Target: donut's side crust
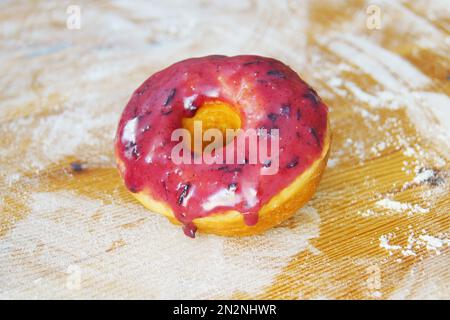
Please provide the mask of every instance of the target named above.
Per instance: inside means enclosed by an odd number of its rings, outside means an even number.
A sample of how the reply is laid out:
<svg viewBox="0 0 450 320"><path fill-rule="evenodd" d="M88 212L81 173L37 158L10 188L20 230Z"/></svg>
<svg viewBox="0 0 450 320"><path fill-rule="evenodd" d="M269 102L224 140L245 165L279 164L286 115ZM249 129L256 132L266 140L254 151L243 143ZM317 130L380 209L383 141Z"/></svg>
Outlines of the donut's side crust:
<svg viewBox="0 0 450 320"><path fill-rule="evenodd" d="M323 172L326 166L329 154L331 139L330 126L328 121L322 152L318 160L312 163L310 167L300 175L288 186L283 189L259 210L259 219L257 224L253 226L249 226L245 224L244 219L241 213L235 210L231 210L218 213L214 213L205 217L193 219L198 231L202 233L210 233L225 236L247 236L261 233L279 224L285 220L293 216L299 208L303 206L312 196L315 192L319 183ZM165 215L173 224L181 224L175 217L171 208L164 202L155 200L151 195L151 191L145 189L137 193L131 193L149 210ZM119 167L123 164L116 155Z"/></svg>

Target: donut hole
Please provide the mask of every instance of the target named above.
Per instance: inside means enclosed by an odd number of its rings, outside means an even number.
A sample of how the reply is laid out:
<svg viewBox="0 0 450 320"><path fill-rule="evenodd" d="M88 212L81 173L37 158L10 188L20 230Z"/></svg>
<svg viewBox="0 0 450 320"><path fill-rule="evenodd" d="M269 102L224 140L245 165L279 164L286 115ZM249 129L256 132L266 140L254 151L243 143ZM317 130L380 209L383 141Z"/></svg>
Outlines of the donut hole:
<svg viewBox="0 0 450 320"><path fill-rule="evenodd" d="M241 117L238 111L231 105L225 102L216 100L214 101L206 101L198 108L194 116L189 118L182 118L182 127L188 130L191 136L191 150L194 149L195 140L201 140L202 152L206 146L212 142L209 141L203 141L203 134L209 129L218 129L222 134L222 148L233 140L234 136L227 137L226 132L227 129L231 129L236 130L241 128ZM194 124L196 121L200 121L202 130L202 135L194 134Z"/></svg>

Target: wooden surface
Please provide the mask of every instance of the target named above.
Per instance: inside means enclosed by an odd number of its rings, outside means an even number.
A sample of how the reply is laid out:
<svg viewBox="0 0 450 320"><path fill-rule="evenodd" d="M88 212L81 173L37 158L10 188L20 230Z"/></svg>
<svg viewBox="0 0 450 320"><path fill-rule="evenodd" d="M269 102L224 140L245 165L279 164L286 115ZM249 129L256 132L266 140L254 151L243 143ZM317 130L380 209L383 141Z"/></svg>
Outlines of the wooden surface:
<svg viewBox="0 0 450 320"><path fill-rule="evenodd" d="M450 298L449 142L450 86L450 17L448 1L414 1L408 2L378 1L239 1L152 2L76 1L81 7L81 29L69 30L66 25L68 3L60 1L3 1L0 5L0 292L0 298L248 298L328 299ZM201 235L195 240L188 239L164 219L143 209L124 188L114 166L112 143L118 118L132 91L152 73L180 59L212 53L231 54L252 53L273 56L287 63L315 88L330 107L333 141L329 164L316 195L293 219L261 236L242 239L230 239ZM368 29L366 7L375 3L381 11L380 29ZM82 162L85 170L74 173L69 164L74 161Z"/></svg>

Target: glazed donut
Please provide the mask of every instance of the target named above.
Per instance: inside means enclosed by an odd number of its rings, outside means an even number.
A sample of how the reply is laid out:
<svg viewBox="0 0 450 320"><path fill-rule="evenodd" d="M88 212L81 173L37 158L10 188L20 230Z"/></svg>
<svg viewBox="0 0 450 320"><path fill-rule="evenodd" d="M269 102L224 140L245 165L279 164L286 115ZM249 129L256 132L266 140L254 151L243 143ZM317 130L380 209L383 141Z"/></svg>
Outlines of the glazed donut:
<svg viewBox="0 0 450 320"><path fill-rule="evenodd" d="M152 211L165 215L171 222L182 225L186 235L194 237L196 231L230 236L255 234L265 231L292 216L314 193L326 164L330 145L330 132L327 107L312 88L308 85L290 68L278 60L259 56L247 55L230 57L216 55L184 60L152 75L134 92L120 119L115 140L115 155L119 171L127 187L142 204ZM257 163L249 163L248 158L250 151L232 147L237 137L220 141L224 153L242 161L219 163L177 163L173 158L173 148L179 144L179 140L173 141L173 132L181 127L193 133L194 120L202 121L204 128L216 128L223 132L230 129L244 131L252 128L258 133L255 139L268 141L277 138L279 148L270 155L277 157L277 167L266 159ZM183 159L199 158L194 145L195 137L187 146L191 152L182 151ZM263 174L272 167L276 174ZM201 150L205 148L203 140Z"/></svg>

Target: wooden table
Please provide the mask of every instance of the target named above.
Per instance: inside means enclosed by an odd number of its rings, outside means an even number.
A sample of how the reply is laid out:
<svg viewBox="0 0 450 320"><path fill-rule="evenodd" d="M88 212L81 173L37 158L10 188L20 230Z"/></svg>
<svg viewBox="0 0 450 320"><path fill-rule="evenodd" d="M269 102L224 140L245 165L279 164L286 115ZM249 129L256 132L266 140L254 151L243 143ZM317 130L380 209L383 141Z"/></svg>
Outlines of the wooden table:
<svg viewBox="0 0 450 320"><path fill-rule="evenodd" d="M437 1L394 2L390 1L240 1L153 2L73 1L77 8L61 1L21 2L8 1L0 3L0 298L246 298L329 299L450 298L449 214L450 58L450 16L448 3ZM118 118L132 91L152 73L182 58L216 53L232 55L250 53L272 56L286 62L314 86L329 106L334 137L329 164L316 196L291 220L261 236L239 239L200 235L192 241L164 219L142 208L124 188L114 165L112 143ZM77 172L69 164L81 161L84 170ZM77 29L76 11L80 9L81 28Z"/></svg>

